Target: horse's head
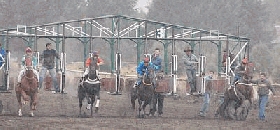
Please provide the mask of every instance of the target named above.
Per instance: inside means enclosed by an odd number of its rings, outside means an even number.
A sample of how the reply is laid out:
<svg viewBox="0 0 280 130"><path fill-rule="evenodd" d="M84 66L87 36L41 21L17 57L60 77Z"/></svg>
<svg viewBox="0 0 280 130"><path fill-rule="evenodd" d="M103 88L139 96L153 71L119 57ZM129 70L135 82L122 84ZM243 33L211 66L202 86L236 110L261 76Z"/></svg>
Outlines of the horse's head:
<svg viewBox="0 0 280 130"><path fill-rule="evenodd" d="M28 70L32 70L33 68L32 61L32 57L30 56L25 56L25 69Z"/></svg>
<svg viewBox="0 0 280 130"><path fill-rule="evenodd" d="M143 79L143 83L146 84L152 85L152 83L156 75L155 76L155 72L153 68L151 67L147 67L146 71L144 72Z"/></svg>
<svg viewBox="0 0 280 130"><path fill-rule="evenodd" d="M91 79L96 79L97 77L97 73L96 72L98 69L98 64L97 66L98 60L98 58L96 57L92 57L91 60L91 64L90 62L88 77Z"/></svg>

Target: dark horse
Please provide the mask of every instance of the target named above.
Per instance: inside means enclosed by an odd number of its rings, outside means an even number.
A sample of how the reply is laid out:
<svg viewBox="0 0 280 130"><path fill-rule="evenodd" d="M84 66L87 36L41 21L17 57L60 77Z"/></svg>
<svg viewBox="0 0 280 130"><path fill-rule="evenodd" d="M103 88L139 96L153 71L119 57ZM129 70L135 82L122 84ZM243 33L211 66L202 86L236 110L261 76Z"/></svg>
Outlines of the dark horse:
<svg viewBox="0 0 280 130"><path fill-rule="evenodd" d="M155 72L153 68L148 67L144 73L143 78L141 84L137 87L136 96L136 97L138 100L139 105L138 110L138 117L145 117L147 115L145 109L148 104L150 106L150 110L149 114L154 115L153 108L152 109L153 105L150 103L152 103L152 99L154 96L154 88ZM141 112L142 110L143 114L141 116Z"/></svg>
<svg viewBox="0 0 280 130"><path fill-rule="evenodd" d="M253 66L252 66L249 64L245 66L245 71L241 81L235 85L235 88L227 88L224 94L224 101L219 107L216 113L216 114L220 114L222 117L232 119L240 120L244 120L247 118L249 110L252 106L253 100L253 88L251 84L250 83L251 78L252 80L253 74Z"/></svg>
<svg viewBox="0 0 280 130"><path fill-rule="evenodd" d="M38 81L35 74L33 73L32 58L33 57L26 56L25 59L25 71L24 75L21 80L21 84L18 84L18 85L15 89L19 107L18 114L20 116L22 116L22 103L24 104L31 99L30 104L30 116L34 116L34 115L33 111L36 110L36 105L38 101ZM24 102L21 101L22 97L24 101Z"/></svg>
<svg viewBox="0 0 280 130"><path fill-rule="evenodd" d="M90 104L91 116L93 115L93 109L92 109L94 101L96 103L95 106L95 113L98 113L99 104L100 100L100 81L99 79L96 71L98 70L97 59L97 57L92 57L91 59L91 63L90 63L88 76L87 76L83 79L80 80L78 88L79 107L80 108L79 111L80 117L81 115L81 111L82 103L85 97L88 101L88 104Z"/></svg>

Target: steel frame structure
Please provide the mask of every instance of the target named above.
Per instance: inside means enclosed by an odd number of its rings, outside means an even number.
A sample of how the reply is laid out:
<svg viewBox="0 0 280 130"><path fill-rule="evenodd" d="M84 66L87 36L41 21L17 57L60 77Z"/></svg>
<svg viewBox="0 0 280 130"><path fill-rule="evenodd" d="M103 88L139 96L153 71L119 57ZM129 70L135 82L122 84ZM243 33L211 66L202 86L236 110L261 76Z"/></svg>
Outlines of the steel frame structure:
<svg viewBox="0 0 280 130"><path fill-rule="evenodd" d="M250 39L243 37L220 33L218 30L206 30L161 22L122 15L107 15L105 16L75 20L38 25L31 26L19 25L15 28L4 29L0 30L0 34L6 50L9 50L9 39L15 37L22 38L29 42L28 44L33 48L36 53L37 49L37 40L41 38L46 38L51 40L56 43L56 50L60 52L65 56L65 45L66 47L65 39L74 38L82 42L84 46L84 61L88 54L93 48L93 39L102 39L109 43L111 52L111 73L116 73L118 78L120 74L120 68L115 64L116 60L115 54L120 53L120 41L123 39L128 39L134 42L137 46L137 63L139 63L141 59L141 52L147 53L147 48L146 44L151 40L155 40L161 42L164 48L164 66L169 66L168 57L168 46L171 46L172 50L171 54L172 56L176 55L176 48L175 43L178 41L182 41L190 45L192 49L198 44L200 52L201 43L207 41L216 44L218 49L217 56L218 54L218 71L221 72L221 52L222 42L226 43L227 50L229 50L228 46L229 42L240 44L244 44L248 47ZM61 64L56 64L57 71L62 69L62 86L65 87L65 65ZM177 70L171 70L172 77L177 75ZM165 67L165 74L169 73L168 67ZM249 50L245 53L249 56ZM227 62L229 66L232 63ZM230 73L229 69L226 74ZM145 49L141 49L142 46ZM171 68L177 68L176 66Z"/></svg>

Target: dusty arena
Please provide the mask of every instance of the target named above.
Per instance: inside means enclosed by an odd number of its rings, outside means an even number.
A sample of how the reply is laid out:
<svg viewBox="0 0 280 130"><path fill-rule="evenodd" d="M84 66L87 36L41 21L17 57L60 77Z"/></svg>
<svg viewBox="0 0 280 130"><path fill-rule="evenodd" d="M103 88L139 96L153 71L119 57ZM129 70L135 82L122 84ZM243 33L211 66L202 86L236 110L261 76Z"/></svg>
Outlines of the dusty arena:
<svg viewBox="0 0 280 130"><path fill-rule="evenodd" d="M167 96L164 101L164 108L162 117L154 116L156 117L138 118L137 115L137 111L134 111L131 107L129 93L124 91L121 95L111 95L106 92L108 91L101 91L101 99L99 113L94 115L93 117L87 117L90 115L89 111L83 105L82 112L85 116L79 118L79 111L77 93L77 83L72 82L66 86L67 94L52 94L51 91L39 90L39 103L33 117L29 117L29 105L25 105L23 108L23 117L17 117L17 103L14 90L9 93L1 93L0 95L3 106L3 111L0 117L0 127L2 130L19 129L76 129L82 130L85 129L138 129L174 129L182 130L189 129L193 130L198 129L208 130L219 129L244 129L249 130L264 129L268 130L276 129L280 129L279 97L270 98L269 104L267 108L267 122L261 122L257 120L258 112L258 108L254 108L250 110L248 118L244 121L240 121L226 120L214 117L214 113L219 103L219 97L213 94L210 109L206 117L204 118L197 116L202 102L202 97L187 96L181 92L180 97L175 99L171 96Z"/></svg>
<svg viewBox="0 0 280 130"><path fill-rule="evenodd" d="M225 119L214 117L214 114L220 102L219 94L213 94L211 98L210 109L205 118L199 117L198 114L203 98L199 96L187 96L186 94L185 81L179 82L177 90L179 95L175 98L174 96L165 96L163 115L159 118L156 114L154 117L138 118L137 115L137 110L132 109L130 102L129 86L122 88L121 95L114 95L108 94L108 91L113 91L111 86L102 86L100 106L99 113L90 117L90 111L85 108L86 100L82 109L83 116L79 116L79 110L77 93L78 79L82 72L80 71L67 71L66 76L66 86L65 90L68 94L52 94L52 92L41 89L39 92L39 103L33 117L29 117L29 105L24 105L23 110L23 116L21 117L17 116L18 107L16 98L14 88L10 88L10 93L0 93L0 99L2 102L3 110L0 116L0 130L21 129L25 130L38 129L61 129L85 130L92 129L155 129L169 129L184 130L189 129L193 130L200 129L207 130L242 129L249 130L264 129L269 130L276 129L280 129L280 110L279 90L276 86L277 93L277 97L271 97L267 108L266 119L265 123L257 120L258 114L258 108L255 107L250 110L248 118L244 121L225 120ZM11 76L15 77L16 73Z"/></svg>

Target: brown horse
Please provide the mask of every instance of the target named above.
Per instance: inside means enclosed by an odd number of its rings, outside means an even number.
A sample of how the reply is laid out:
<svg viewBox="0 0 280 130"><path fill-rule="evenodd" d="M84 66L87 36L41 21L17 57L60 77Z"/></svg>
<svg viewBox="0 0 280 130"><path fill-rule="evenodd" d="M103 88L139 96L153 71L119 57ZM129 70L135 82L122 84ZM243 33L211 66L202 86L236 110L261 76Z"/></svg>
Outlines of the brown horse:
<svg viewBox="0 0 280 130"><path fill-rule="evenodd" d="M18 84L18 85L15 89L19 107L18 114L20 116L22 116L22 104L24 104L28 101L30 101L30 116L34 116L34 115L33 111L36 110L36 106L38 101L38 82L36 76L33 72L32 61L32 57L26 56L25 59L25 71L24 75L21 80L21 84ZM22 99L24 100L22 103Z"/></svg>
<svg viewBox="0 0 280 130"><path fill-rule="evenodd" d="M252 106L253 100L253 88L251 84L249 84L253 76L253 66L251 66L250 64L245 66L245 71L241 81L240 82L236 84L234 88L231 88L231 87L227 89L226 90L224 94L224 101L219 107L216 113L217 114L221 115L222 117L227 118L239 120L245 120L247 117L249 110Z"/></svg>

